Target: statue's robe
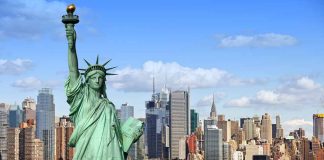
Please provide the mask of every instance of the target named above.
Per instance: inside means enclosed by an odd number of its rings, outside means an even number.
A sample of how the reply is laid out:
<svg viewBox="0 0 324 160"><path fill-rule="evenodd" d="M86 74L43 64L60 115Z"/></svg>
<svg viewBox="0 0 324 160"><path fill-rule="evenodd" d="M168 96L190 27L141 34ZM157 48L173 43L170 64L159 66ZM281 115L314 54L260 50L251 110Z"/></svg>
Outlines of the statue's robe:
<svg viewBox="0 0 324 160"><path fill-rule="evenodd" d="M120 130L120 125L116 115L116 111L113 103L106 98L102 98L99 100L94 102L90 96L90 89L88 84L82 82L81 76L79 76L78 80L71 85L69 77L65 84L65 89L67 97L67 101L71 107L69 116L74 123L75 127L69 141L69 146L75 147L75 153L73 159L76 160L124 160L124 154L122 146L122 138Z"/></svg>

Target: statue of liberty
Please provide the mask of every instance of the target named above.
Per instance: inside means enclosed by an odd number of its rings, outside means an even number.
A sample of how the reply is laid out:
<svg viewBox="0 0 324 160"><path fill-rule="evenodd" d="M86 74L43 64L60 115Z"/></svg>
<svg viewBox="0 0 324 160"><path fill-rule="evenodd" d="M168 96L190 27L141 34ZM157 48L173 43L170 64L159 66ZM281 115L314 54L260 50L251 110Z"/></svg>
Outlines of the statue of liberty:
<svg viewBox="0 0 324 160"><path fill-rule="evenodd" d="M70 4L67 8L67 15L62 16L62 21L65 25L66 29L66 35L68 42L68 57L69 75L65 85L65 89L68 103L70 106L70 112L69 116L75 125L75 128L68 143L70 147L75 147L74 160L122 160L126 158L129 147L133 143L143 134L143 125L144 124L135 119L129 119L122 127L117 117L115 107L113 103L107 98L105 81L107 75L116 75L108 72L108 71L116 67L106 68L105 67L110 60L100 66L98 56L95 64L91 64L85 60L88 66L88 69L79 69L76 48L76 33L74 29L74 25L79 22L78 16L73 14L75 6ZM81 73L80 71L85 71Z"/></svg>

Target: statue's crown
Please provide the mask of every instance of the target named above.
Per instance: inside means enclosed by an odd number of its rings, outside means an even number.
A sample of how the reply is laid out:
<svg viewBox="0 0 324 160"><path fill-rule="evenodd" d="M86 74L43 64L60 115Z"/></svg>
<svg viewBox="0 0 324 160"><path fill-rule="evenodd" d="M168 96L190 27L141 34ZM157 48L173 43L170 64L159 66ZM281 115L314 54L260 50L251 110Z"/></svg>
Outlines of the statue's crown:
<svg viewBox="0 0 324 160"><path fill-rule="evenodd" d="M106 74L104 75L118 75L113 73L110 73L106 72L112 69L117 68L115 67L105 68L105 64L106 65L111 61L111 59L104 63L104 64L100 65L99 62L99 56L97 56L96 63L97 64L92 65L86 60L85 59L83 60L87 63L88 67L87 69L78 69L84 71L84 73L80 73L86 77L89 72L96 70L102 71L102 72Z"/></svg>

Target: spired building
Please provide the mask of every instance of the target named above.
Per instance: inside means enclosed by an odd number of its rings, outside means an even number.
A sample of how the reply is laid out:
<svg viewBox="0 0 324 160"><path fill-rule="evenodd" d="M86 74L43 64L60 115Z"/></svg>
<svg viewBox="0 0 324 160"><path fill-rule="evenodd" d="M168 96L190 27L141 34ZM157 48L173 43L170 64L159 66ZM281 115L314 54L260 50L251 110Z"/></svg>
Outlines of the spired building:
<svg viewBox="0 0 324 160"><path fill-rule="evenodd" d="M56 160L73 160L74 150L73 148L68 146L68 143L74 129L73 123L71 121L69 117L63 116L64 117L60 117L58 125L56 128Z"/></svg>
<svg viewBox="0 0 324 160"><path fill-rule="evenodd" d="M190 126L189 105L189 92L187 91L175 91L170 94L170 147L170 159L180 158L179 157L179 140L183 137L190 134Z"/></svg>
<svg viewBox="0 0 324 160"><path fill-rule="evenodd" d="M205 160L216 160L223 159L223 138L222 130L217 128L216 124L217 124L216 106L215 105L214 98L213 96L213 101L211 109L210 116L207 120L204 120L204 140Z"/></svg>
<svg viewBox="0 0 324 160"><path fill-rule="evenodd" d="M313 136L314 136L320 140L323 144L324 142L324 114L313 114Z"/></svg>
<svg viewBox="0 0 324 160"><path fill-rule="evenodd" d="M36 137L44 142L44 159L47 160L54 160L54 150L55 140L54 142L55 136L55 110L54 97L52 93L52 89L48 88L42 88L39 92L38 96L37 96L36 117Z"/></svg>
<svg viewBox="0 0 324 160"><path fill-rule="evenodd" d="M145 147L147 150L147 157L150 159L156 158L159 159L167 159L169 156L170 141L169 140L169 91L164 87L160 93L155 93L154 84L153 87L153 92L151 101L146 101L146 115L145 122L146 120L145 127Z"/></svg>

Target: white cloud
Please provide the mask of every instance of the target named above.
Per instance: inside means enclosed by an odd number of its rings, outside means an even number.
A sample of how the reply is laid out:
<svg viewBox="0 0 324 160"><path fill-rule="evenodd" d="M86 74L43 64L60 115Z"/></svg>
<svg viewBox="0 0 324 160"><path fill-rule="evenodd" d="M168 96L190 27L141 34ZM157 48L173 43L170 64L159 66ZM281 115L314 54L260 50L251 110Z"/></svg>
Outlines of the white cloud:
<svg viewBox="0 0 324 160"><path fill-rule="evenodd" d="M290 46L294 45L297 43L297 39L295 37L288 35L272 33L264 33L266 34L261 34L250 36L243 35L227 36L221 38L219 43L219 47L225 48L240 47L273 47Z"/></svg>
<svg viewBox="0 0 324 160"><path fill-rule="evenodd" d="M248 107L252 104L250 104L250 99L247 97L242 97L238 99L234 99L227 101L229 102L226 102L225 106L234 107Z"/></svg>
<svg viewBox="0 0 324 160"><path fill-rule="evenodd" d="M312 90L317 88L321 86L320 85L315 83L313 80L307 77L300 77L302 78L298 79L296 85L297 83L297 86L303 89L305 89Z"/></svg>
<svg viewBox="0 0 324 160"><path fill-rule="evenodd" d="M13 83L12 84L13 87L19 88L26 91L33 90L37 90L43 87L48 87L53 88L61 84L59 83L61 82L53 80L51 81L43 81L35 77L28 77L26 78L17 80Z"/></svg>
<svg viewBox="0 0 324 160"><path fill-rule="evenodd" d="M167 87L171 87L173 89L186 89L187 87L196 88L201 88L216 87L228 85L236 85L257 84L262 81L256 80L243 80L235 77L229 73L223 70L216 68L192 68L183 66L175 62L165 63L160 61L156 62L152 61L148 61L143 64L142 68L133 68L127 67L115 72L119 75L115 76L108 77L108 83L110 83L112 87L120 90L131 91L147 91L151 90L152 86L152 76L154 75L156 82L157 88L161 88L166 82Z"/></svg>
<svg viewBox="0 0 324 160"><path fill-rule="evenodd" d="M10 60L0 59L0 75L3 74L18 74L24 72L32 67L32 61L27 59L19 59L19 58L15 60Z"/></svg>
<svg viewBox="0 0 324 160"><path fill-rule="evenodd" d="M255 96L238 98L239 99L232 99L225 103L225 106L232 107L260 107L265 106L270 107L268 106L279 107L277 106L284 107L289 107L298 106L302 107L309 106L313 106L317 107L320 106L321 98L324 94L324 89L317 83L313 80L308 77L299 77L301 78L294 79L287 82L273 90L261 90L256 93Z"/></svg>

